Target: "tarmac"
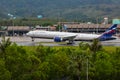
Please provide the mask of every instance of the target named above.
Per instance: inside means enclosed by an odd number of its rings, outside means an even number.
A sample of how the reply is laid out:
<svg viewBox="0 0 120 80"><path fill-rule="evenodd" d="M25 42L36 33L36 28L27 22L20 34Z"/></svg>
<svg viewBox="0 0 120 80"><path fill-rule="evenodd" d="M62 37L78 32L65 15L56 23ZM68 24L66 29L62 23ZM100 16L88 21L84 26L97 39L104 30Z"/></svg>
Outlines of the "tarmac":
<svg viewBox="0 0 120 80"><path fill-rule="evenodd" d="M10 38L10 41L13 43L15 43L20 46L36 46L42 44L40 45L47 46L78 46L80 42L84 42L82 41L74 41L74 44L67 44L67 42L58 43L54 42L54 40L53 39L49 39L35 38L35 39L33 42L32 39L30 37L22 36L13 36L11 37L7 36L4 38L8 39L6 38ZM114 40L102 41L101 40L101 44L104 46L120 46L120 38L118 38ZM1 36L0 38L0 42L2 40ZM92 43L90 42L89 42L87 43Z"/></svg>

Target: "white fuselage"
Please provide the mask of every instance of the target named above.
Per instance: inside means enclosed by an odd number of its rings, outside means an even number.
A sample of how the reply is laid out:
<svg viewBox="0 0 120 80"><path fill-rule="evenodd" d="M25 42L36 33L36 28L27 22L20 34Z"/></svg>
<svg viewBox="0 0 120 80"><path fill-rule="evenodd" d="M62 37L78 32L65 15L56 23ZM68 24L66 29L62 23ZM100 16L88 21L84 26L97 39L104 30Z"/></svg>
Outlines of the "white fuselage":
<svg viewBox="0 0 120 80"><path fill-rule="evenodd" d="M73 39L76 40L92 40L101 36L101 35L94 34L82 33L75 33L78 35Z"/></svg>
<svg viewBox="0 0 120 80"><path fill-rule="evenodd" d="M27 33L27 36L29 36L33 38L48 38L52 39L57 36L59 37L70 36L77 36L73 39L76 40L92 40L99 37L101 35L93 34L79 33L74 33L66 32L62 32L48 31L43 31L38 30L34 31L31 31Z"/></svg>

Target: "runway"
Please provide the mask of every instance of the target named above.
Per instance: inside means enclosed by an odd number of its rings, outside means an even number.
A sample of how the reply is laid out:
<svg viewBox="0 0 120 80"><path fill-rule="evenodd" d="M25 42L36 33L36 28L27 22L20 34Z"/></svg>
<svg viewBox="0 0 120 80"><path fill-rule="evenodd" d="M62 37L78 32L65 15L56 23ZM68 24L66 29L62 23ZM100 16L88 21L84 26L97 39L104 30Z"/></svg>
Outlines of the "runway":
<svg viewBox="0 0 120 80"><path fill-rule="evenodd" d="M30 37L23 36L21 37L16 36L10 37L6 36L8 37L4 37L7 38L5 39L10 38L10 41L14 43L14 41L17 45L22 46L36 46L40 44L44 46L78 46L80 42L83 42L81 41L74 41L74 44L66 45L68 44L64 42L60 43L55 43L53 39L47 39L35 38L34 42L32 41ZM104 46L120 46L120 38L118 38L114 40L105 41L101 41L101 44ZM2 38L0 36L0 42ZM92 42L87 42L90 43Z"/></svg>

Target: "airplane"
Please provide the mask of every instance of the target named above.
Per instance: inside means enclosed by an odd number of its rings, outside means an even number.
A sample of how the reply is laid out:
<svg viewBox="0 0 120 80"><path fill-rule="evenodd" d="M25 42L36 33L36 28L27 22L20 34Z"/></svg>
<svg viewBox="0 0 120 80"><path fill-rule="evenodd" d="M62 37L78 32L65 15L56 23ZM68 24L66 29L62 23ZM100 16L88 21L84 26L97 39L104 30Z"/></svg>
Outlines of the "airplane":
<svg viewBox="0 0 120 80"><path fill-rule="evenodd" d="M60 42L69 41L70 45L71 44L76 40L85 40L90 41L94 39L99 39L101 41L107 40L114 39L113 35L116 33L117 24L113 24L112 26L108 28L105 32L99 35L100 34L95 34L81 33L76 33L64 32L50 31L40 31L42 30L29 31L26 35L32 38L32 41L34 41L34 38L40 38L53 39L55 43L56 42Z"/></svg>

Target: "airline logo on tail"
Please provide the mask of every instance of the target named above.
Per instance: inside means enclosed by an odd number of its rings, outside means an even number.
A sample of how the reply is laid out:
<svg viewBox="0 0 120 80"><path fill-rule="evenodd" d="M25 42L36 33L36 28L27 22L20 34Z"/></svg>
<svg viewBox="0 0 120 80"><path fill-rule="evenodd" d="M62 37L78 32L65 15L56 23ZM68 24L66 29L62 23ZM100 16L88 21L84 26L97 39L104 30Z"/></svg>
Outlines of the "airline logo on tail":
<svg viewBox="0 0 120 80"><path fill-rule="evenodd" d="M117 28L117 24L112 25L110 28L109 27L106 31L110 30L115 29Z"/></svg>
<svg viewBox="0 0 120 80"><path fill-rule="evenodd" d="M104 40L111 39L112 38L112 34L113 36L116 32L117 24L114 24L114 25L107 29L99 38L100 40Z"/></svg>

